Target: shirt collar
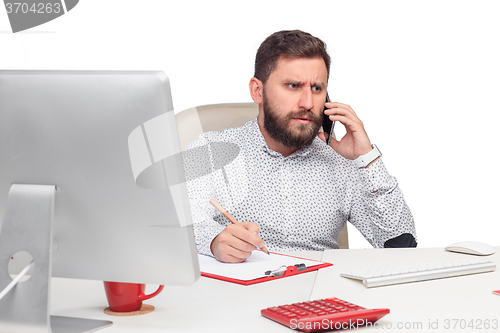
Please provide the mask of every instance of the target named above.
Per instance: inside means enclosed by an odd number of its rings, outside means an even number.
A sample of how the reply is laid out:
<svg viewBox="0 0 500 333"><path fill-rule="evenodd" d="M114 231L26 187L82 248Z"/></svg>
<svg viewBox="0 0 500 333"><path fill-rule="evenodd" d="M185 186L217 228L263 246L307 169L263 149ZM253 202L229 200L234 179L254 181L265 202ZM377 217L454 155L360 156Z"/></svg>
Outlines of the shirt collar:
<svg viewBox="0 0 500 333"><path fill-rule="evenodd" d="M269 147L258 125L258 116L252 120L250 128L252 132L252 137L254 137L256 141L255 140L256 147L258 147L270 155L276 157L283 157L282 154L271 149ZM313 148L313 144L312 144L298 150L292 154L285 158L304 157L308 155L312 152ZM315 140L319 138L315 138Z"/></svg>

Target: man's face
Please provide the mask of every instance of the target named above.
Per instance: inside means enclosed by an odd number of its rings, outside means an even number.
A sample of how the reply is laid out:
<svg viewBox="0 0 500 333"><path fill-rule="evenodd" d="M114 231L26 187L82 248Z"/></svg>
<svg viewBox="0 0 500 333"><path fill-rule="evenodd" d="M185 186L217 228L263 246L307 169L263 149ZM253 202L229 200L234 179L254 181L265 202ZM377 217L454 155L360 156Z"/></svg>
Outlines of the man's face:
<svg viewBox="0 0 500 333"><path fill-rule="evenodd" d="M322 58L305 58L289 59L281 58L276 69L272 72L264 86L263 97L264 127L268 134L275 140L290 148L299 149L312 143L322 124L322 115L326 98L327 76L326 66Z"/></svg>

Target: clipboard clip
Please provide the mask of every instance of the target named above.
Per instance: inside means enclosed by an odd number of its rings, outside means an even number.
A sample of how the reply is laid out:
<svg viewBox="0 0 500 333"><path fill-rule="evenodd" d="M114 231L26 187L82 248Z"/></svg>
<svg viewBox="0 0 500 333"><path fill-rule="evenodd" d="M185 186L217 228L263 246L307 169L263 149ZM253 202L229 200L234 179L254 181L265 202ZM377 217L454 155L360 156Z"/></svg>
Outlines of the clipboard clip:
<svg viewBox="0 0 500 333"><path fill-rule="evenodd" d="M281 277L293 275L298 274L299 272L307 270L307 266L305 264L301 263L302 264L297 264L293 266L289 266L283 265L278 268L278 269L266 271L264 275L271 277Z"/></svg>

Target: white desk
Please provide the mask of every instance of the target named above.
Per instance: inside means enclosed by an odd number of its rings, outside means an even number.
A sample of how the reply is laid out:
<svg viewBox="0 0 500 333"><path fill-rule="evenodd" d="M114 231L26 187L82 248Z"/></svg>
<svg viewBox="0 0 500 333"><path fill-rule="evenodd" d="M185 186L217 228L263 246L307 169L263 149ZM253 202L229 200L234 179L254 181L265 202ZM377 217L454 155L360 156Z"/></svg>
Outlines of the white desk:
<svg viewBox="0 0 500 333"><path fill-rule="evenodd" d="M102 333L158 332L293 332L288 328L261 317L260 310L267 307L335 296L368 308L389 308L392 312L381 320L385 327L378 327L378 331L409 332L439 332L443 331L475 332L469 327L460 330L460 325L469 324L472 319L475 325L482 324L480 332L485 332L485 320L497 320L498 327L494 331L500 332L500 296L493 295L491 291L500 289L500 248L495 255L486 257L499 265L499 269L495 272L468 276L366 289L360 282L340 277L340 272L365 268L457 257L463 255L446 252L442 249L418 249L396 249L336 250L321 252L300 252L292 254L312 259L327 261L335 265L314 272L249 286L240 285L203 277L191 287L166 287L160 295L144 303L156 306L154 313L132 317L115 317L104 314L103 310L107 305L102 282L54 278L52 282L51 314L114 321L113 327L102 329ZM399 323L406 325L422 325L409 329L396 329ZM435 325L437 319L438 329L429 328L430 324ZM152 291L155 286L148 286L148 292ZM447 318L450 329L445 328Z"/></svg>
<svg viewBox="0 0 500 333"><path fill-rule="evenodd" d="M209 278L202 277L191 287L176 287L168 286L157 296L143 303L155 305L155 311L145 315L130 317L109 316L102 312L108 306L102 282L56 278L52 279L51 315L56 315L113 321L113 326L99 331L104 333L151 332L191 332L195 333L206 332L292 332L288 328L260 316L260 310L267 307L298 302L309 299L316 276L316 271L249 286L245 286ZM320 260L323 252L295 252L291 254L311 259ZM147 293L152 292L156 286L148 286Z"/></svg>
<svg viewBox="0 0 500 333"><path fill-rule="evenodd" d="M340 250L325 251L321 260L334 263L333 267L318 272L311 299L316 299L335 296L367 308L389 308L391 312L379 322L387 326L379 326L377 331L428 332L462 332L493 331L500 332L500 296L492 294L492 290L500 290L500 247L497 247L494 255L476 258L494 261L497 265L497 270L493 272L457 277L388 286L372 288L367 288L359 281L340 277L340 273L354 270L416 263L435 260L459 258L469 255L448 252L441 248ZM486 319L492 327L493 320L497 321L496 329L485 329ZM374 328L363 328L358 331L368 331ZM471 321L475 328L470 327Z"/></svg>

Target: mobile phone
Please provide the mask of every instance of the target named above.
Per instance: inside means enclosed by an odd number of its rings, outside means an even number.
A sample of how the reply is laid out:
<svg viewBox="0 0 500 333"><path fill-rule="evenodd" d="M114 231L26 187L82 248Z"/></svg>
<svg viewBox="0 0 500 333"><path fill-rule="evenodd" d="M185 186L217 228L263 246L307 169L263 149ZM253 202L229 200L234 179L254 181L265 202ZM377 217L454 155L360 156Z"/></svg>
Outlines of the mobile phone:
<svg viewBox="0 0 500 333"><path fill-rule="evenodd" d="M325 131L329 135L326 141L326 144L329 145L330 143L331 138L334 136L334 128L335 122L331 121L328 115L325 115L323 112L323 120L322 125L324 133ZM327 92L326 101L325 103L330 102L330 100ZM327 110L326 106L325 106L323 111Z"/></svg>

